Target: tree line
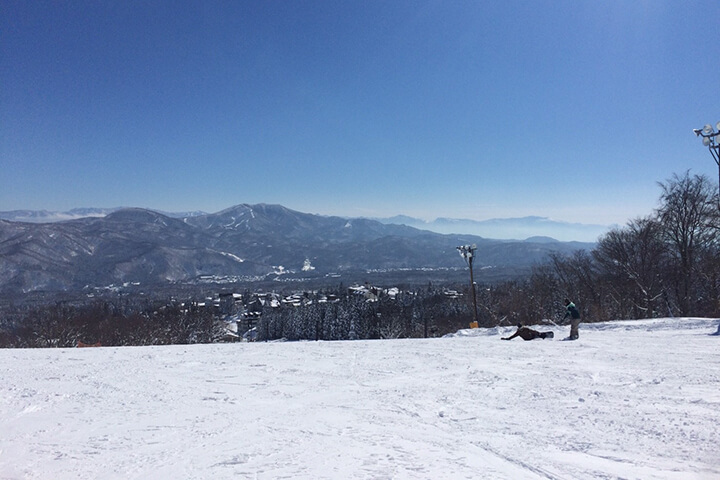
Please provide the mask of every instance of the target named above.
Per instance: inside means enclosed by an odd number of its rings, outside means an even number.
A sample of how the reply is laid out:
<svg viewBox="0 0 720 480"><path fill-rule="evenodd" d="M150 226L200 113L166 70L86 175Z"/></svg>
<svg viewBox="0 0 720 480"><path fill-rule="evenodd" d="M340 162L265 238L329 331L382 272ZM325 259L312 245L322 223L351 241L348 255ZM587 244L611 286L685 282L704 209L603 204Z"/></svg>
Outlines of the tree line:
<svg viewBox="0 0 720 480"><path fill-rule="evenodd" d="M173 344L208 343L219 341L225 332L213 311L191 304L187 305L170 301L151 300L133 301L126 299L96 299L88 302L56 302L50 305L27 307L8 316L0 325L0 348L75 347L82 343L90 345L115 346L166 345Z"/></svg>
<svg viewBox="0 0 720 480"><path fill-rule="evenodd" d="M707 177L686 172L659 184L661 191L658 208L650 215L632 220L625 226L612 229L599 239L595 249L590 252L580 251L568 256L551 255L548 262L535 268L530 278L517 284L512 290L526 302L533 313L556 312L558 298L567 297L574 299L582 311L584 321L601 321L663 317L716 317L720 316L720 201L716 186ZM523 316L519 303L515 307L516 315Z"/></svg>
<svg viewBox="0 0 720 480"><path fill-rule="evenodd" d="M409 290L403 289L395 295L382 294L370 301L362 295L337 292L333 296L338 299L333 302L318 302L315 298L306 306L265 307L256 329L256 340L263 341L280 339L295 340L331 340L384 339L434 337L468 327L468 305L461 296L447 295L447 288L429 284L427 288Z"/></svg>

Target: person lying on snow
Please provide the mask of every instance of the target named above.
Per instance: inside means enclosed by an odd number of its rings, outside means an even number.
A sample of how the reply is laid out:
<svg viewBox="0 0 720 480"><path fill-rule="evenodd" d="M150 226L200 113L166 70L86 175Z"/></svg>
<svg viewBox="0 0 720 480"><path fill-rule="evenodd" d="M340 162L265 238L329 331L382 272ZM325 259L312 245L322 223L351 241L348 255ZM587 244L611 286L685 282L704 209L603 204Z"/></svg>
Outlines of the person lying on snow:
<svg viewBox="0 0 720 480"><path fill-rule="evenodd" d="M539 332L528 327L523 326L522 324L518 324L516 332L512 336L508 337L500 338L503 340L511 340L518 336L527 341L539 338L545 339L546 338L553 338L554 336L553 331L543 332Z"/></svg>

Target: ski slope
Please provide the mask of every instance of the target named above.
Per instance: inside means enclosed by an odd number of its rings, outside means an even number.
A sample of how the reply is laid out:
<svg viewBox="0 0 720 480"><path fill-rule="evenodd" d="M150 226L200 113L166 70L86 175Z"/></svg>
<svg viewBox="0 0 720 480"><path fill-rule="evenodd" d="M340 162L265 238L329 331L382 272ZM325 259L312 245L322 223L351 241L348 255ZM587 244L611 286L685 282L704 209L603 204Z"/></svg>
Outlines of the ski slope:
<svg viewBox="0 0 720 480"><path fill-rule="evenodd" d="M499 340L516 329L465 330L444 338L415 340L275 343L68 349L0 350L0 479L343 479L720 479L720 337L708 335L717 330L717 319L662 319L581 325L579 342L562 342L568 327L553 327L555 340Z"/></svg>

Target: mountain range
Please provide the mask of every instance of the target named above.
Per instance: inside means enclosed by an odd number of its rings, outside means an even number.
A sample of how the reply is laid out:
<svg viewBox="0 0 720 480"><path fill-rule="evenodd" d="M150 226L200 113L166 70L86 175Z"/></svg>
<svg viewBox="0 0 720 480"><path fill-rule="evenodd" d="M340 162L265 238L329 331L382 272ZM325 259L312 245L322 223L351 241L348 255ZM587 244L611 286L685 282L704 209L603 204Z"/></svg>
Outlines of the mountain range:
<svg viewBox="0 0 720 480"><path fill-rule="evenodd" d="M22 210L0 211L0 219L9 221L35 223L51 223L90 217L103 217L109 214L128 207L100 208L76 208L66 211L32 210ZM199 211L187 212L166 212L154 210L171 218L181 218L206 214L206 212Z"/></svg>
<svg viewBox="0 0 720 480"><path fill-rule="evenodd" d="M475 267L477 280L526 272L533 264L543 261L550 252L566 253L594 247L592 243L561 242L545 238L511 241L494 240L466 234L441 234L408 226L361 218L348 218L301 213L278 205L252 205L242 204L211 214L196 212L177 217L140 208L127 208L104 212L91 209L75 214L91 216L49 223L37 223L0 220L0 294L36 291L64 291L130 283L145 285L190 284L199 282L294 281L340 277L349 281L361 281L368 275L394 272L404 278L414 275L426 278L433 272L463 272L467 267L455 248L460 245L477 244Z"/></svg>
<svg viewBox="0 0 720 480"><path fill-rule="evenodd" d="M407 216L400 215L377 220L385 223L400 224L444 234L460 233L476 235L488 238L503 239L527 239L531 237L546 237L563 241L581 241L594 242L612 227L606 225L574 223L557 221L546 217L532 216L517 218L497 218L479 221L467 219L437 218L433 222Z"/></svg>
<svg viewBox="0 0 720 480"><path fill-rule="evenodd" d="M440 217L430 221L403 215L384 218L370 218L385 224L398 224L443 234L469 234L487 238L523 240L533 237L548 237L552 240L569 241L594 242L614 225L607 225L563 222L540 216L529 216L518 218L496 218L485 220L460 219ZM103 217L124 207L113 208L78 208L67 211L27 210L0 211L0 219L19 222L48 223L90 217ZM157 212L172 218L182 218L209 215L204 211L181 212Z"/></svg>

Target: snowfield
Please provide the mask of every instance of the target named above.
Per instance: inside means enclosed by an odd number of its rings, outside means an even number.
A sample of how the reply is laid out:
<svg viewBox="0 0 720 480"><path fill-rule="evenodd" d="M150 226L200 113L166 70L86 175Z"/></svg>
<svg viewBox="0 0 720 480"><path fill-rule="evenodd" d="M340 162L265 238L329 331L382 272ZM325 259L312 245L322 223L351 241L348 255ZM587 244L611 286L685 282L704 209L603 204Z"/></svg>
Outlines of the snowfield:
<svg viewBox="0 0 720 480"><path fill-rule="evenodd" d="M569 327L553 327L555 340L499 340L516 329L465 330L444 338L416 340L223 344L151 347L0 350L0 479L332 479L719 479L720 471L720 336L709 335L717 330L717 319L661 319L581 325L579 342L563 342Z"/></svg>

